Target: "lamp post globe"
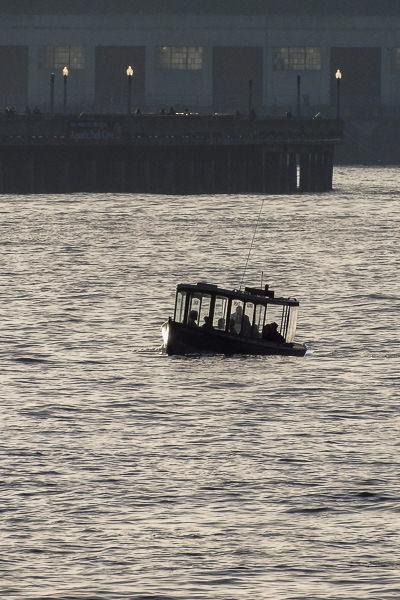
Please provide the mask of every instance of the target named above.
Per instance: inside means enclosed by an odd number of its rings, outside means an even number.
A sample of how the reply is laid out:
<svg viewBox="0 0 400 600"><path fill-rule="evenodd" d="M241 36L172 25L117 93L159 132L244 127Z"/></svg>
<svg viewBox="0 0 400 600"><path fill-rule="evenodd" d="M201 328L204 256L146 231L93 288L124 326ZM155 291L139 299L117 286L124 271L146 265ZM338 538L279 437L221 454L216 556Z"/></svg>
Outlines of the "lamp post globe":
<svg viewBox="0 0 400 600"><path fill-rule="evenodd" d="M299 75L297 75L297 117L300 118L301 116L301 76Z"/></svg>
<svg viewBox="0 0 400 600"><path fill-rule="evenodd" d="M340 118L340 83L342 79L342 73L340 69L337 69L335 74L336 82L336 101L337 99L336 116L337 120L341 119Z"/></svg>
<svg viewBox="0 0 400 600"><path fill-rule="evenodd" d="M50 75L50 114L53 115L54 113L54 96L55 78L55 74L53 71Z"/></svg>

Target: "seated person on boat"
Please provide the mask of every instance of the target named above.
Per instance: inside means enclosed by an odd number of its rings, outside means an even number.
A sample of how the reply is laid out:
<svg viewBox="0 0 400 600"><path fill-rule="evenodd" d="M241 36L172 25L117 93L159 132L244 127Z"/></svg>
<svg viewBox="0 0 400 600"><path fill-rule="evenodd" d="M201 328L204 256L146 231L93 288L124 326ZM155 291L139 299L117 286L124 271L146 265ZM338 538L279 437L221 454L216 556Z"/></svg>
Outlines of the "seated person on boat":
<svg viewBox="0 0 400 600"><path fill-rule="evenodd" d="M284 338L278 331L278 325L275 321L271 323L267 324L263 327L262 335L262 339L271 341L275 343L279 343L281 344L285 343L285 339Z"/></svg>
<svg viewBox="0 0 400 600"><path fill-rule="evenodd" d="M203 320L204 322L202 326L203 329L213 329L212 321L211 320L210 316L205 315Z"/></svg>
<svg viewBox="0 0 400 600"><path fill-rule="evenodd" d="M193 326L197 326L198 312L195 310L191 310L188 317L188 325Z"/></svg>

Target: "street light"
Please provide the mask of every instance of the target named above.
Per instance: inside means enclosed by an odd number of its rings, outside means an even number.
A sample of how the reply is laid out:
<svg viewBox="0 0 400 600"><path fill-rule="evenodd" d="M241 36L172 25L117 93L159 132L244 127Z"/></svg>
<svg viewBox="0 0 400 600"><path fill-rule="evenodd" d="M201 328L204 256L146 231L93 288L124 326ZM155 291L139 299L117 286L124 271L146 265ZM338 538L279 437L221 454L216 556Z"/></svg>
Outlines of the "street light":
<svg viewBox="0 0 400 600"><path fill-rule="evenodd" d="M253 81L251 78L248 83L248 113L250 120L252 117L252 111L253 107L252 103L253 97Z"/></svg>
<svg viewBox="0 0 400 600"><path fill-rule="evenodd" d="M300 118L301 116L301 76L299 75L297 75L297 117Z"/></svg>
<svg viewBox="0 0 400 600"><path fill-rule="evenodd" d="M54 91L55 77L55 73L51 73L50 76L50 114L53 115L54 113Z"/></svg>
<svg viewBox="0 0 400 600"><path fill-rule="evenodd" d="M336 117L338 121L340 118L340 84L342 77L342 72L338 68L335 74L335 76L337 85L336 88L336 94L337 104Z"/></svg>
<svg viewBox="0 0 400 600"><path fill-rule="evenodd" d="M126 71L126 73L128 80L128 97L127 112L129 116L131 113L132 90L132 81L134 73L134 72L133 68L129 65Z"/></svg>
<svg viewBox="0 0 400 600"><path fill-rule="evenodd" d="M62 73L64 82L64 95L63 110L64 114L66 114L67 104L67 83L69 74L69 70L67 66L66 65L63 69Z"/></svg>

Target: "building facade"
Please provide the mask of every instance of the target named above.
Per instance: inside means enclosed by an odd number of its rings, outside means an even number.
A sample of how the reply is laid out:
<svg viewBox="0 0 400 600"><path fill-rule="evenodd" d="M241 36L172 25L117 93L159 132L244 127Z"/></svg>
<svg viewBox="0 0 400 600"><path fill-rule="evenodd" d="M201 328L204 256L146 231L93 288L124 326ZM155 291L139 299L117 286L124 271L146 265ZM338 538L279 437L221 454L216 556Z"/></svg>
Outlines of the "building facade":
<svg viewBox="0 0 400 600"><path fill-rule="evenodd" d="M127 66L133 66L132 105L148 111L188 108L193 111L246 112L251 105L258 114L281 114L286 111L296 111L299 75L302 115L319 113L331 117L335 112L337 85L334 75L339 68L343 75L340 91L343 114L364 116L397 115L400 104L400 3L396 0L383 0L379 3L368 0L302 0L249 0L245 1L155 0L78 1L38 0L2 0L0 11L0 109L11 103L19 111L37 106L43 111L49 110L51 73L55 74L55 110L62 110L64 89L62 68L68 66L68 107L70 111L125 112L128 92Z"/></svg>

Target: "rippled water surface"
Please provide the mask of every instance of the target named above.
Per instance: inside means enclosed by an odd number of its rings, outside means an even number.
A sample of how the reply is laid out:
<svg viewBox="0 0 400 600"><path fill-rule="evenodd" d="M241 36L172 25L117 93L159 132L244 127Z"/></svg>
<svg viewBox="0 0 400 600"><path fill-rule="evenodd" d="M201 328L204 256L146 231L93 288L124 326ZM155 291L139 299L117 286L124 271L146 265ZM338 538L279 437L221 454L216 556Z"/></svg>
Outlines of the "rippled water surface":
<svg viewBox="0 0 400 600"><path fill-rule="evenodd" d="M222 285L238 286L261 201L261 196L169 197L165 196L101 195L0 197L1 249L1 362L0 597L10 599L132 599L377 600L400 599L399 455L400 169L337 168L334 193L266 198L246 281L257 286L262 271L276 292L301 299L298 338L311 348L304 358L260 357L171 358L160 354L160 324L172 311L176 283L208 280Z"/></svg>

